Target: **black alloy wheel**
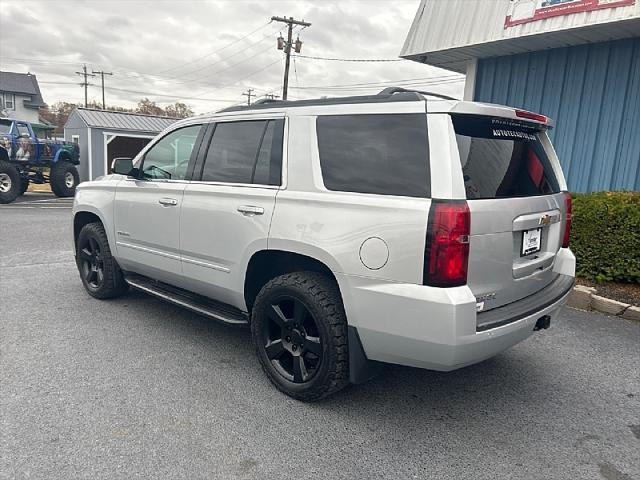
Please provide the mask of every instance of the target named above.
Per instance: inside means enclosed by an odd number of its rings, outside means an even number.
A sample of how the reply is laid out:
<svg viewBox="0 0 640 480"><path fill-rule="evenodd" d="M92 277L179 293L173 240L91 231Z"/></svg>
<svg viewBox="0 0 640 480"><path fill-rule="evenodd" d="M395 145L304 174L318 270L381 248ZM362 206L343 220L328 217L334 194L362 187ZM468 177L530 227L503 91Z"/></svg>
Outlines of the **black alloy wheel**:
<svg viewBox="0 0 640 480"><path fill-rule="evenodd" d="M127 292L128 286L121 270L111 253L107 236L103 226L100 222L86 224L81 230L76 240L76 261L82 282L88 293L95 298L104 299L117 297Z"/></svg>
<svg viewBox="0 0 640 480"><path fill-rule="evenodd" d="M348 385L349 379L347 324L346 316L337 284L330 276L319 272L299 271L275 277L262 287L252 307L251 326L253 340L258 358L265 373L274 386L287 395L302 401L316 401L334 393Z"/></svg>
<svg viewBox="0 0 640 480"><path fill-rule="evenodd" d="M299 384L310 381L318 371L321 366L323 348L316 321L306 305L299 299L283 295L270 304L266 312L267 320L263 323L262 338L266 354L268 358L278 373L288 380Z"/></svg>
<svg viewBox="0 0 640 480"><path fill-rule="evenodd" d="M101 288L104 282L105 277L104 268L104 258L97 240L92 237L87 237L83 245L80 245L79 252L79 260L81 273L87 285L91 288L97 290Z"/></svg>

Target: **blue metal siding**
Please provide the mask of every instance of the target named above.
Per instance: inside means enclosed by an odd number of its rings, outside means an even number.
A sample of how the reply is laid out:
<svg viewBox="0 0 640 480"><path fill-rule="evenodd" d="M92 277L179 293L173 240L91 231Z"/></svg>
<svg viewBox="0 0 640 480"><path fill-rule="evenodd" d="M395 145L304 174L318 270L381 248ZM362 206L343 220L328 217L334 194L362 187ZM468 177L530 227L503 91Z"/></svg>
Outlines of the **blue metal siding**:
<svg viewBox="0 0 640 480"><path fill-rule="evenodd" d="M479 60L476 82L475 99L479 101L504 104L546 114L555 120L557 126L549 132L560 159L570 190L576 192L611 190L640 190L640 37L628 39Z"/></svg>

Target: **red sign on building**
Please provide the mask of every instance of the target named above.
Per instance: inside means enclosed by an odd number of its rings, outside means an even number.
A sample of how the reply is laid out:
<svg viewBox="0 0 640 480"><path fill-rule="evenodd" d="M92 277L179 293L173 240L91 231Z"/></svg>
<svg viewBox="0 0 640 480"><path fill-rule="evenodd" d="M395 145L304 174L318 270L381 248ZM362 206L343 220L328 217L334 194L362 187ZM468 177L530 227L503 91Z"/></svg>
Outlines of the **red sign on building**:
<svg viewBox="0 0 640 480"><path fill-rule="evenodd" d="M513 0L510 5L509 12L505 19L505 28L553 17L588 11L610 8L633 5L636 0Z"/></svg>

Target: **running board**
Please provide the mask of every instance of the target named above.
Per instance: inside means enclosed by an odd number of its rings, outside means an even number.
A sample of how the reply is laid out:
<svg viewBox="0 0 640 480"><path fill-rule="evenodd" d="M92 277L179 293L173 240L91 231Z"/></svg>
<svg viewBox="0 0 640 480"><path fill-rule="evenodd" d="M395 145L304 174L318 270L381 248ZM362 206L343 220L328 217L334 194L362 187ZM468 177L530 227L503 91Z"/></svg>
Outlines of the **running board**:
<svg viewBox="0 0 640 480"><path fill-rule="evenodd" d="M136 274L130 274L125 276L125 280L130 286L134 288L190 310L194 312L212 319L229 324L238 325L248 325L248 318L247 314L234 307L182 289Z"/></svg>

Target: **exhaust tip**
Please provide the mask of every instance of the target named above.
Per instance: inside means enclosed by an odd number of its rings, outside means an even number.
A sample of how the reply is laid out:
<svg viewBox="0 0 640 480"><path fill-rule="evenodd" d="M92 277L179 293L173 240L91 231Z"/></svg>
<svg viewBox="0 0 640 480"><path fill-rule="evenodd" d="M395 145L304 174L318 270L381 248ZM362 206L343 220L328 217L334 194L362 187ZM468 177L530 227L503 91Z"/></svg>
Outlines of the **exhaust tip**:
<svg viewBox="0 0 640 480"><path fill-rule="evenodd" d="M538 331L543 329L547 329L550 327L550 323L551 317L548 315L544 315L537 320L534 329L534 331Z"/></svg>

